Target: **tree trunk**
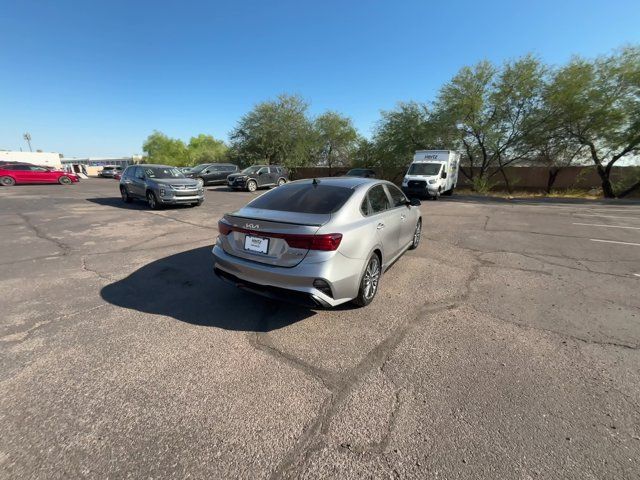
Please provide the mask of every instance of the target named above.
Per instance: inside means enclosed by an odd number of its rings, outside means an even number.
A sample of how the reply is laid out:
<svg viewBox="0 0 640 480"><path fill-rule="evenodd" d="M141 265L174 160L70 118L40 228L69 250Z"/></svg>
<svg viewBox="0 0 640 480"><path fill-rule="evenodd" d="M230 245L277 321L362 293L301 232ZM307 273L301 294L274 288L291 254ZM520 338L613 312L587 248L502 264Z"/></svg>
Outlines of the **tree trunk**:
<svg viewBox="0 0 640 480"><path fill-rule="evenodd" d="M550 168L548 172L548 178L546 192L548 194L550 194L553 186L561 169L559 168Z"/></svg>
<svg viewBox="0 0 640 480"><path fill-rule="evenodd" d="M508 177L506 174L504 167L501 164L499 167L500 172L503 177L507 191L510 195L512 192L511 185L510 185Z"/></svg>
<svg viewBox="0 0 640 480"><path fill-rule="evenodd" d="M597 171L601 179L603 192L605 198L614 198L616 197L611 183L609 174L610 170L605 169L602 165L597 165Z"/></svg>

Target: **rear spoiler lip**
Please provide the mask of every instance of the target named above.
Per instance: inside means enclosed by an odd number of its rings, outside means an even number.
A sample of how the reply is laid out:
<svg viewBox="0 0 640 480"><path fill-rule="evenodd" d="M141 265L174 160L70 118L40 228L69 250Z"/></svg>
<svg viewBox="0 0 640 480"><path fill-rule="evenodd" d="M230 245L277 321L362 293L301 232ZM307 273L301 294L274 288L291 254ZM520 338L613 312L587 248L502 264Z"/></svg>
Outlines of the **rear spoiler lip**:
<svg viewBox="0 0 640 480"><path fill-rule="evenodd" d="M317 227L321 227L325 223L303 223L289 222L278 220L261 217L262 218L244 216L240 216L231 214L225 214L224 217L231 218L262 221L268 222L285 224L289 225L310 226Z"/></svg>

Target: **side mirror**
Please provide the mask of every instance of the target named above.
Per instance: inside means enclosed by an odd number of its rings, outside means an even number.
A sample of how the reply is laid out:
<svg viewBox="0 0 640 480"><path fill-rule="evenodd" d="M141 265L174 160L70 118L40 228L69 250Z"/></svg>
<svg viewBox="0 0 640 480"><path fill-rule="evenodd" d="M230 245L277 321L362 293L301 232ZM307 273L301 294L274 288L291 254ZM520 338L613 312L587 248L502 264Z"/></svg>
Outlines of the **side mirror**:
<svg viewBox="0 0 640 480"><path fill-rule="evenodd" d="M409 205L412 206L416 206L416 207L421 205L421 201L417 198L411 198L409 201Z"/></svg>
<svg viewBox="0 0 640 480"><path fill-rule="evenodd" d="M447 173L448 172L444 171L441 174L441 178L445 179L446 177L447 179Z"/></svg>

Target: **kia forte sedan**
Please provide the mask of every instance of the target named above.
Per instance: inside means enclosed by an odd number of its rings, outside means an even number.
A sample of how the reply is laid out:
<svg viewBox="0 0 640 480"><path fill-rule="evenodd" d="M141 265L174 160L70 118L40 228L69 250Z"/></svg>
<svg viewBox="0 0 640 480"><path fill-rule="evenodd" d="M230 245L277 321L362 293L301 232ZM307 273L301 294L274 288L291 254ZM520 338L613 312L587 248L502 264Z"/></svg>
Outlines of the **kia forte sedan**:
<svg viewBox="0 0 640 480"><path fill-rule="evenodd" d="M368 305L376 295L382 273L408 249L415 249L420 242L422 221L418 200L409 201L398 187L387 181L354 177L338 177L296 181L285 184L260 196L238 211L224 215L218 224L219 236L213 249L214 271L222 279L244 289L273 298L300 303L313 307L332 307L352 300L359 307Z"/></svg>

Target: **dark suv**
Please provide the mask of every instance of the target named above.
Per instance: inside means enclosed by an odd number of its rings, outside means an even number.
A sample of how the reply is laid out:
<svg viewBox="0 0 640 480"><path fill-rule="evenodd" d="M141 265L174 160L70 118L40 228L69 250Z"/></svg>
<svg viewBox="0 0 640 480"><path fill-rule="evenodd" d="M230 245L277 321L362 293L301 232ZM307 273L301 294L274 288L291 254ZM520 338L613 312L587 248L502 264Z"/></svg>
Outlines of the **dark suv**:
<svg viewBox="0 0 640 480"><path fill-rule="evenodd" d="M227 177L227 183L230 188L246 190L252 192L259 188L268 187L272 187L282 185L288 181L288 173L283 167L271 165L255 165L247 168L238 173L232 174Z"/></svg>
<svg viewBox="0 0 640 480"><path fill-rule="evenodd" d="M226 183L228 175L239 171L238 166L231 164L214 163L212 164L202 164L192 168L189 172L185 173L186 177L198 179L198 178L202 179L204 185L222 184Z"/></svg>

